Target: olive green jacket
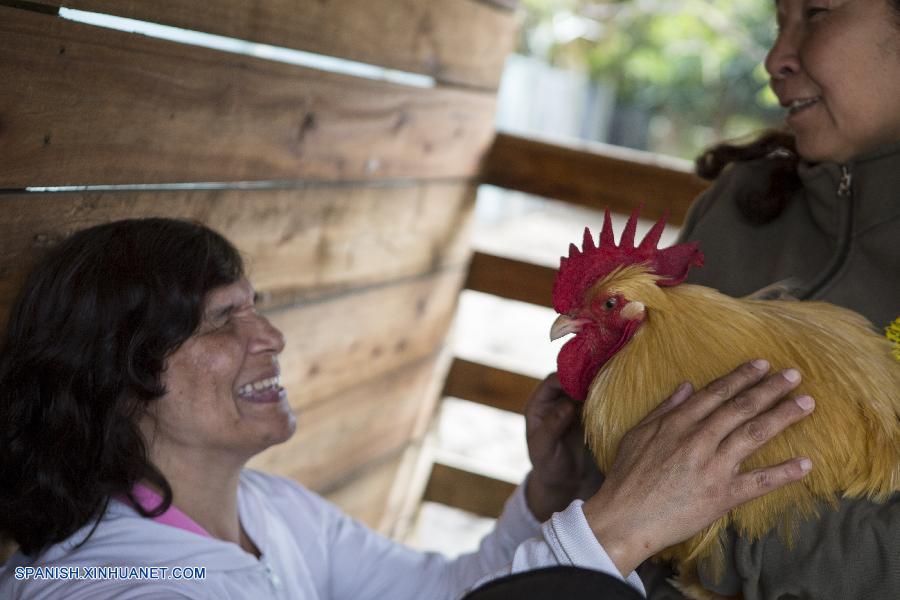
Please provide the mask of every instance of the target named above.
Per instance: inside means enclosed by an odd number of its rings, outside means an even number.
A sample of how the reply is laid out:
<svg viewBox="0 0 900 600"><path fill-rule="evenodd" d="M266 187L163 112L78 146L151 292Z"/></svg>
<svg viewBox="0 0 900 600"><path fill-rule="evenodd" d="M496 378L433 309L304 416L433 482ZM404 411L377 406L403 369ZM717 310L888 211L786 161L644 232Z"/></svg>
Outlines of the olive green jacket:
<svg viewBox="0 0 900 600"><path fill-rule="evenodd" d="M744 296L777 282L787 282L790 294L797 298L823 300L855 310L868 318L879 332L900 316L900 143L865 156L845 166L830 164L801 164L798 171L804 187L794 195L784 212L768 225L750 225L740 213L734 198L748 189L765 190L772 161L764 159L733 165L691 207L679 241L699 241L706 263L689 274L687 282L710 286L732 296ZM824 600L885 599L900 598L900 493L884 506L864 501L842 501L837 512L823 508L822 520L803 523L796 547L787 550L774 533L753 543L732 535L726 545L727 574L720 582L712 582L701 566L700 577L707 588L725 596L741 594L745 600L806 599ZM651 600L683 597L662 581L661 571L652 569L642 573Z"/></svg>
<svg viewBox="0 0 900 600"><path fill-rule="evenodd" d="M748 188L764 190L767 185L771 160L763 159L734 165L692 205L680 236L682 241L699 241L706 260L703 268L692 270L686 281L712 287L732 296L744 296L777 282L791 280L794 297L828 301L854 310L866 316L880 332L900 315L900 148L900 143L866 156L843 167L829 163L801 164L798 170L803 186L793 197L781 215L766 225L750 225L739 212L735 198Z"/></svg>

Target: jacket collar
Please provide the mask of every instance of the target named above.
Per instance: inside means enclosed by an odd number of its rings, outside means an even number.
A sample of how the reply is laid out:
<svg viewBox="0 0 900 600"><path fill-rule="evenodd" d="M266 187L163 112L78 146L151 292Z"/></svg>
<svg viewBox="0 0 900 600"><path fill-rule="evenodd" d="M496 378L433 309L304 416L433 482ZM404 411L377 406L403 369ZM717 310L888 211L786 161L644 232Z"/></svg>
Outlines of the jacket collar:
<svg viewBox="0 0 900 600"><path fill-rule="evenodd" d="M843 175L843 166L847 168L852 177L853 221L853 234L859 235L871 228L890 220L900 218L900 141L865 154L844 165L832 163L813 163L801 161L798 172L806 192L806 200L814 218L822 229L832 235L837 236L842 214L846 211L845 200L837 194Z"/></svg>

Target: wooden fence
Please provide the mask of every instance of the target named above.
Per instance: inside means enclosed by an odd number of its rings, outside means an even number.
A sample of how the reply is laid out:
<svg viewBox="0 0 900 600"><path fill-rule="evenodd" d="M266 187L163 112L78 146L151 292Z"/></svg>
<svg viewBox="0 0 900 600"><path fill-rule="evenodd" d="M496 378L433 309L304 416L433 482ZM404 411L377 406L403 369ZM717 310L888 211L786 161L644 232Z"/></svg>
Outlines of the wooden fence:
<svg viewBox="0 0 900 600"><path fill-rule="evenodd" d="M0 0L0 291L0 323L25 275L44 249L76 229L124 217L163 216L200 220L230 238L245 255L265 313L285 334L288 344L281 359L284 380L300 424L296 438L259 456L251 465L296 478L386 534L401 534L421 495L427 473L420 450L450 360L444 344L471 254L468 238L480 161L492 141L496 89L504 61L513 46L517 18L510 3L482 0L220 0L206 4L180 0ZM368 63L432 78L434 85L423 87L334 72L117 30L64 18L69 10L105 14Z"/></svg>

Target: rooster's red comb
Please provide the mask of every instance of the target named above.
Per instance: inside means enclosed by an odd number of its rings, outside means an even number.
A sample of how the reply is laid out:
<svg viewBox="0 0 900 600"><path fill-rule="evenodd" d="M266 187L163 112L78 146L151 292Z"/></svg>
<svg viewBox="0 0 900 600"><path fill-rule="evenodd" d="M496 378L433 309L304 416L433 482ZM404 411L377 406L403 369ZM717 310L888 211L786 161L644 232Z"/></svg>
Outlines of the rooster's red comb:
<svg viewBox="0 0 900 600"><path fill-rule="evenodd" d="M566 314L582 305L586 292L594 283L620 266L645 263L651 272L661 277L656 283L661 286L673 286L682 282L692 266L703 266L703 254L699 251L697 242L683 243L660 250L657 246L666 222L666 216L662 217L651 229L637 247L633 246L637 220L642 207L638 207L630 217L623 232L618 247L615 243L609 208L605 213L605 218L598 246L595 246L590 230L586 226L581 250L571 243L568 257L562 257L553 290L553 304L558 313Z"/></svg>

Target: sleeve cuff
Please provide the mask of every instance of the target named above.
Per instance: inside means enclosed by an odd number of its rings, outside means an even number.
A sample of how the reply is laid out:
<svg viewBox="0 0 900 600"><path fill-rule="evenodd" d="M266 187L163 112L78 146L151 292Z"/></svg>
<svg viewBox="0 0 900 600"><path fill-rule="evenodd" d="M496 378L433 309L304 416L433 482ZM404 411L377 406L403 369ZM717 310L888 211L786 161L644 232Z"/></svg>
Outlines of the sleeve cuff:
<svg viewBox="0 0 900 600"><path fill-rule="evenodd" d="M556 551L561 564L567 564L602 571L622 578L646 597L646 591L637 573L633 571L623 577L591 529L582 510L583 501L576 499L564 511L554 514L548 522L544 524L544 536L551 545L557 545Z"/></svg>

